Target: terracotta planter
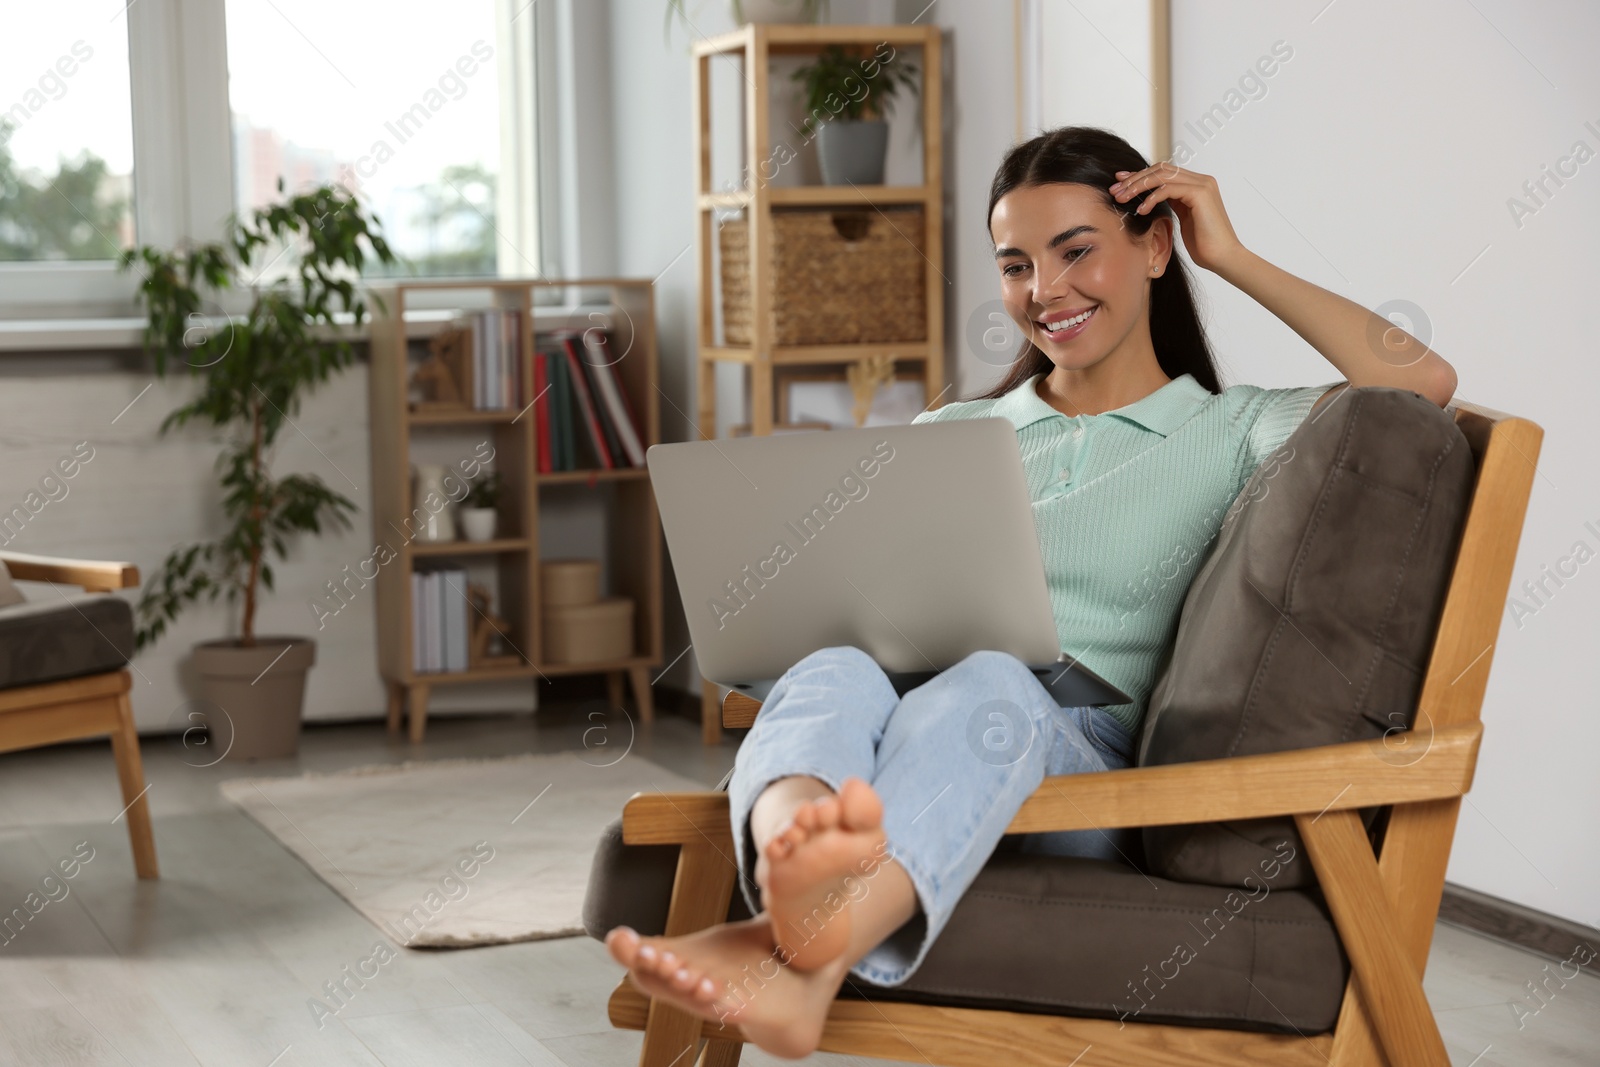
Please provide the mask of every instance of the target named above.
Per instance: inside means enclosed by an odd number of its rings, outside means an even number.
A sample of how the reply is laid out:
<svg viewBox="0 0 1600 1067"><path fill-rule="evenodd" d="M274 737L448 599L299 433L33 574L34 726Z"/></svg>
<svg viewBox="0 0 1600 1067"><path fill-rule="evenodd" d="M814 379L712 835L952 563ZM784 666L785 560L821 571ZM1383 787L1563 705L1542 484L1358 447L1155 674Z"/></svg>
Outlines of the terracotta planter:
<svg viewBox="0 0 1600 1067"><path fill-rule="evenodd" d="M307 673L315 660L315 642L307 638L288 636L258 636L256 645L245 649L232 640L204 642L193 647L193 662L198 678L198 696L220 710L224 722L207 722L210 731L228 760L282 758L294 755L298 746Z"/></svg>

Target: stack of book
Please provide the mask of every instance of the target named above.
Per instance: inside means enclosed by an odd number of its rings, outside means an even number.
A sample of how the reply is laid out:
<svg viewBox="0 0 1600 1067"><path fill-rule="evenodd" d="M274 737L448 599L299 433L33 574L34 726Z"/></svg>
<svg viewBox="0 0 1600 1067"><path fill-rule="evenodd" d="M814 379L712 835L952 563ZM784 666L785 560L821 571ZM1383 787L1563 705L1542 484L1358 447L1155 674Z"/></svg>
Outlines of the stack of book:
<svg viewBox="0 0 1600 1067"><path fill-rule="evenodd" d="M542 472L645 466L644 448L645 432L615 366L606 331L594 327L583 332L559 331L548 335L548 344L541 346L534 356L534 404L538 471Z"/></svg>
<svg viewBox="0 0 1600 1067"><path fill-rule="evenodd" d="M483 410L496 410L521 407L520 399L524 393L522 379L522 328L523 312L519 309L491 309L471 313L467 319L472 338L473 380L472 408Z"/></svg>
<svg viewBox="0 0 1600 1067"><path fill-rule="evenodd" d="M446 567L428 570L416 570L411 574L413 655L414 670L419 673L454 672L468 670L469 625L468 579L466 570Z"/></svg>

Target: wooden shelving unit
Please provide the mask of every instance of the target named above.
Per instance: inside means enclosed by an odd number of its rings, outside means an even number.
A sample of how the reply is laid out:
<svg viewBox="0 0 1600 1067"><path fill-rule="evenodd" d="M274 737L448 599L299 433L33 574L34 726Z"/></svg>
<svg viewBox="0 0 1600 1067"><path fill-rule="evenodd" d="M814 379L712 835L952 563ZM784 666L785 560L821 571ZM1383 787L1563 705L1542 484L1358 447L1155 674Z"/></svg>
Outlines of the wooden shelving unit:
<svg viewBox="0 0 1600 1067"><path fill-rule="evenodd" d="M645 448L659 442L658 369L652 282L632 279L488 280L403 283L376 290L385 307L375 308L371 331L370 404L374 531L396 554L377 574L378 667L388 693L388 726L399 731L403 712L409 712L409 737L414 743L423 739L430 693L437 686L516 678L548 678L559 675L604 673L611 705L622 705L625 675L631 682L636 709L642 721L653 720L649 669L663 664L662 534L646 467L538 473L533 398L535 335L550 329L539 320L546 306L534 298L541 289L581 295L584 310L606 318L619 376L642 426ZM595 547L607 579L603 595L630 596L634 602L634 654L626 659L578 663L544 662L539 580L541 490L605 492L610 498L604 543ZM516 407L500 411L412 411L408 397L412 365L404 319L408 294L459 289L464 311L498 308L522 309L522 395ZM504 643L519 663L454 672L418 672L413 668L411 575L415 562L453 558L470 561L493 557L496 577L495 613L509 624ZM411 479L413 446L423 435L451 430L485 432L495 451L491 465L501 476L500 536L488 543L416 541ZM570 324L579 329L597 324L588 316Z"/></svg>
<svg viewBox="0 0 1600 1067"><path fill-rule="evenodd" d="M749 24L735 31L694 44L692 91L695 139L698 289L698 428L703 439L716 437L715 366L720 361L748 366L750 422L754 435L771 434L780 368L833 366L843 378L845 365L886 353L894 358L897 378L902 364L917 363L930 406L943 392L944 277L939 264L943 257L942 104L942 39L939 27L910 25ZM710 74L712 57L734 54L742 64L745 174L759 176L773 148L769 126L769 61L772 56L814 54L831 45L874 47L881 43L914 51L921 71L923 183L915 186L775 186L759 179L740 191L712 190ZM926 339L916 342L786 346L774 345L770 327L773 291L770 267L773 208L848 206L882 208L911 204L922 205L924 222ZM742 209L748 218L752 335L748 346L719 344L714 299L715 212ZM721 734L717 685L702 681L702 727L704 741L715 744ZM909 110L910 100L901 100L896 111Z"/></svg>

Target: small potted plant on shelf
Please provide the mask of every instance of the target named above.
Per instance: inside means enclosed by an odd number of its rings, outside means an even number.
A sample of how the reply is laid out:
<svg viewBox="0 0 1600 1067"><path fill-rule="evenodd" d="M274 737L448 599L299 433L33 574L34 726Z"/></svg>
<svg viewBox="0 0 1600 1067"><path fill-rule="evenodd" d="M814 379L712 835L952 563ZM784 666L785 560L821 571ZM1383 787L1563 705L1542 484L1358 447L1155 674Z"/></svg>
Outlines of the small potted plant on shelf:
<svg viewBox="0 0 1600 1067"><path fill-rule="evenodd" d="M900 89L917 93L917 67L904 59L890 46L882 43L875 50L829 45L813 61L793 72L792 79L804 85L807 114L800 128L803 137L815 136L823 182L829 185L875 185L883 183L888 143L887 116Z"/></svg>
<svg viewBox="0 0 1600 1067"><path fill-rule="evenodd" d="M752 23L806 23L822 21L827 16L828 0L727 0L732 20L741 25ZM691 33L697 33L687 13L686 0L668 0L667 9L668 25L675 16Z"/></svg>
<svg viewBox="0 0 1600 1067"><path fill-rule="evenodd" d="M221 431L225 440L217 463L225 528L218 539L177 547L147 581L138 604L137 648L149 647L188 605L220 598L239 608L237 636L202 642L193 648L198 694L210 714L220 713L233 730L225 752L231 759L288 756L297 748L307 671L314 661L315 643L307 637L257 635L256 616L262 592L274 588L273 560L285 560L295 537L348 526L356 505L313 474L274 475L271 466L274 444L297 413L304 395L353 361L355 353L339 319L362 323L367 307L357 287L361 268L368 259L395 262L388 245L355 199L337 186L324 186L229 221L225 242L175 250L141 247L122 253L118 266L143 270L139 293L149 315L144 341L160 377L176 359L200 382L194 396L165 417L161 433L199 421ZM241 288L249 288L249 310L212 324L201 313L205 294ZM264 269L276 266L282 273L263 284Z"/></svg>
<svg viewBox="0 0 1600 1067"><path fill-rule="evenodd" d="M473 480L456 511L464 540L480 543L493 540L496 535L497 517L502 487L498 473L490 469L477 479Z"/></svg>

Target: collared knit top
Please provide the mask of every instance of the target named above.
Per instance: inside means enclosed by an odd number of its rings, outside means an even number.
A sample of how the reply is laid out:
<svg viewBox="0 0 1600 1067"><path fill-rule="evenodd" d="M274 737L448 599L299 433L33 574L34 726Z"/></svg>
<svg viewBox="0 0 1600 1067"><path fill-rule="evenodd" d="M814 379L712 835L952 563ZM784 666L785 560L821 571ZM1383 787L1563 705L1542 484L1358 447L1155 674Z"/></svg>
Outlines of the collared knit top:
<svg viewBox="0 0 1600 1067"><path fill-rule="evenodd" d="M913 424L963 418L1006 417L1016 428L1061 649L1135 698L1134 703L1105 708L1138 735L1149 696L1173 639L1184 597L1219 532L1224 516L1254 470L1303 422L1320 396L1341 382L1280 390L1240 384L1214 395L1187 373L1131 404L1099 414L1070 417L1048 404L1037 391L1043 372L999 398L953 402L915 417Z"/></svg>

